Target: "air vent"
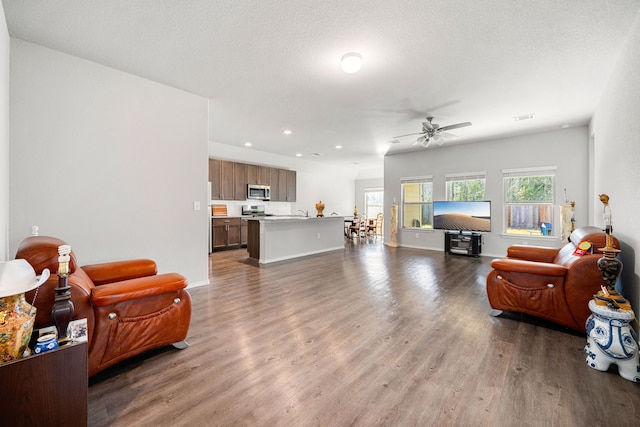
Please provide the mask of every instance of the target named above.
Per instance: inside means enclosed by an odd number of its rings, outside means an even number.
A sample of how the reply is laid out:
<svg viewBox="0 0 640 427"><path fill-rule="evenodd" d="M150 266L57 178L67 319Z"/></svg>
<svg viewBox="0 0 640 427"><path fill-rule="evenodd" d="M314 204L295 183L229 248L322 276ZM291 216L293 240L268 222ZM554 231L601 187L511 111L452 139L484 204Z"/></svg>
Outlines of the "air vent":
<svg viewBox="0 0 640 427"><path fill-rule="evenodd" d="M534 114L532 112L531 114L527 114L513 117L513 120L517 122L518 121L520 121L532 119L534 118Z"/></svg>

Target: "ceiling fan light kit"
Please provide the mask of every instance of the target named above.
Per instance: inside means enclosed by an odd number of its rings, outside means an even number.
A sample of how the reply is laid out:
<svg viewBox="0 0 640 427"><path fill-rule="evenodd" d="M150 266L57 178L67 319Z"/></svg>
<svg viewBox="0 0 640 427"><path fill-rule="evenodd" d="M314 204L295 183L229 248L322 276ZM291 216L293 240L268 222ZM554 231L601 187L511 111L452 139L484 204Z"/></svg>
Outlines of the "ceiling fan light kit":
<svg viewBox="0 0 640 427"><path fill-rule="evenodd" d="M392 142L398 141L397 138L415 135L422 135L416 139L414 145L421 144L425 149L429 147L431 141L435 142L439 145L441 145L448 140L456 138L456 136L444 131L470 126L472 122L464 122L442 127L438 124L432 123L433 117L426 117L427 122L422 122L422 132L402 135L396 136Z"/></svg>
<svg viewBox="0 0 640 427"><path fill-rule="evenodd" d="M362 57L359 53L355 52L350 52L343 55L341 61L341 67L344 72L350 74L355 73L361 70L363 63Z"/></svg>

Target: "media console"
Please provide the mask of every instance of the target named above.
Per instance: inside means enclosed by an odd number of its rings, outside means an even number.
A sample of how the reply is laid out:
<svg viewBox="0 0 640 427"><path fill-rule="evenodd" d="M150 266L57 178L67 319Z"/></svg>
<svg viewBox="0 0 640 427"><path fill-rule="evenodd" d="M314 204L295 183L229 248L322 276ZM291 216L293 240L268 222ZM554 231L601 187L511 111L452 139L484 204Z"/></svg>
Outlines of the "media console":
<svg viewBox="0 0 640 427"><path fill-rule="evenodd" d="M482 234L474 232L451 231L447 231L444 233L445 241L445 252L452 254L459 254L469 256L479 256L481 252L482 238Z"/></svg>

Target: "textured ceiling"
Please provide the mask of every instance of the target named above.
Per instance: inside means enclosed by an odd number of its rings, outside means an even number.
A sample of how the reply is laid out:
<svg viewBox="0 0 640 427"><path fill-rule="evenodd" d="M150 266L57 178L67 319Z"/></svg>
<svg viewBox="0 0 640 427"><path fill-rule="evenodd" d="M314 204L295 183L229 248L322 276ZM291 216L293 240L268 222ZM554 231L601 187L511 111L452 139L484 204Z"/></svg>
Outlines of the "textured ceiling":
<svg viewBox="0 0 640 427"><path fill-rule="evenodd" d="M429 114L442 126L469 120L474 125L453 131L459 143L586 123L592 115L620 49L640 9L640 0L545 0L518 2L511 0L369 0L365 1L325 0L321 1L277 0L111 0L107 1L3 0L10 35L197 94L211 99L210 141L241 147L248 140L258 150L312 160L331 165L369 169L382 168L381 153L415 149L411 136L398 144L388 144L394 135L420 132L423 119ZM357 50L364 57L364 67L358 74L344 74L338 65L342 54ZM535 119L516 122L511 117L534 113ZM284 128L293 130L292 135L283 135Z"/></svg>

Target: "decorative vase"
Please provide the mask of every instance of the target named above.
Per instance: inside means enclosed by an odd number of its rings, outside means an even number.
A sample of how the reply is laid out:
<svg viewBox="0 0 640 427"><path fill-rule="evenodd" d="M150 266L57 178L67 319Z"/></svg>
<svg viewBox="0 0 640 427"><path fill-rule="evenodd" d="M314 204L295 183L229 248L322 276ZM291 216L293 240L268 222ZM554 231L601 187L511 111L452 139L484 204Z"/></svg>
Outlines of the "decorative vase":
<svg viewBox="0 0 640 427"><path fill-rule="evenodd" d="M601 273L604 281L607 288L611 291L615 290L615 286L617 279L622 271L623 265L621 261L616 257L614 252L605 251L604 256L597 261L597 266Z"/></svg>
<svg viewBox="0 0 640 427"><path fill-rule="evenodd" d="M319 203L317 203L316 202L315 207L317 211L317 217L324 217L323 213L324 207L325 209L325 205L320 199Z"/></svg>
<svg viewBox="0 0 640 427"><path fill-rule="evenodd" d="M33 329L36 312L36 308L26 302L24 293L0 298L0 361L4 362L20 358L24 353L29 343Z"/></svg>
<svg viewBox="0 0 640 427"><path fill-rule="evenodd" d="M358 211L357 206L358 205L354 206L354 210L353 214L354 218L357 218L358 216Z"/></svg>
<svg viewBox="0 0 640 427"><path fill-rule="evenodd" d="M34 348L34 354L38 354L58 348L58 343L56 337L56 335L52 333L52 334L43 335L37 339L37 342Z"/></svg>
<svg viewBox="0 0 640 427"><path fill-rule="evenodd" d="M70 288L67 282L67 276L59 276L59 284L57 288L55 288L56 293L55 297L55 301L52 308L51 315L58 334L58 340L61 342L69 340L68 331L68 326L73 317L74 311L74 306L70 298L71 298Z"/></svg>

